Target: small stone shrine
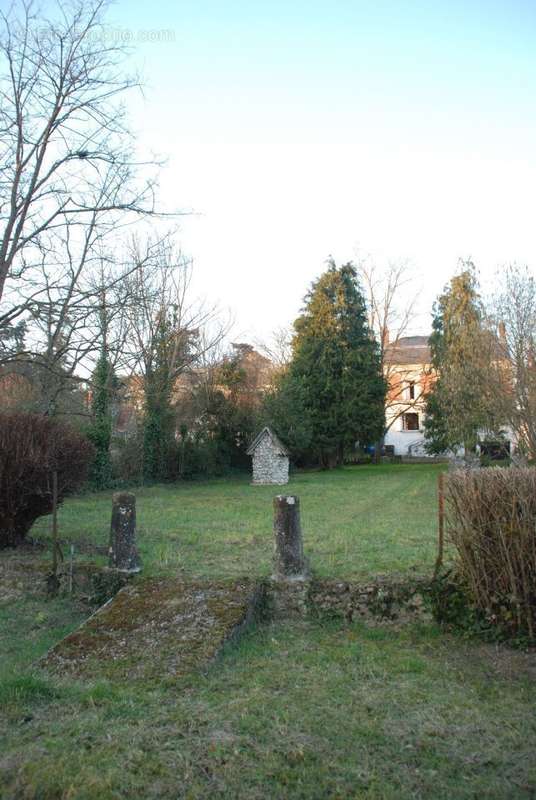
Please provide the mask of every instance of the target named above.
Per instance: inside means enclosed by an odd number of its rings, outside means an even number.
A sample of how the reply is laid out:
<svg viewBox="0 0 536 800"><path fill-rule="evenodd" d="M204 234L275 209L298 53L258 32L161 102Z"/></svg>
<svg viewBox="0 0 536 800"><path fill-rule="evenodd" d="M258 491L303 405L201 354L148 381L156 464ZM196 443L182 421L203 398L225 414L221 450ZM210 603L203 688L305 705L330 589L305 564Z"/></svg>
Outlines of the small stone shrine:
<svg viewBox="0 0 536 800"><path fill-rule="evenodd" d="M253 485L280 485L287 484L289 479L289 452L270 428L265 427L254 440L248 449L247 454L252 456Z"/></svg>

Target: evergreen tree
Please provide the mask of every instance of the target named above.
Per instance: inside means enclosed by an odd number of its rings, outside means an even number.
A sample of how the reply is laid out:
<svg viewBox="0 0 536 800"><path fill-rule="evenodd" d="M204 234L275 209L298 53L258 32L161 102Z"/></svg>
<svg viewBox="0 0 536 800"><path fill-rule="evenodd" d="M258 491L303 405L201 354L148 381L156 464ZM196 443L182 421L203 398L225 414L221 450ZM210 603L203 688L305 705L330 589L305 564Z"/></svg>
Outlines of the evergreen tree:
<svg viewBox="0 0 536 800"><path fill-rule="evenodd" d="M463 446L467 452L474 451L480 433L493 434L498 428L490 374L495 338L486 325L483 307L478 291L478 286L474 265L466 261L461 272L454 276L434 305L433 331L430 338L431 360L437 379L427 400L425 424L426 449L431 453L440 453Z"/></svg>
<svg viewBox="0 0 536 800"><path fill-rule="evenodd" d="M300 420L294 429L300 438L309 440L308 451L321 466L330 467L342 463L345 451L354 448L355 444L365 445L374 442L381 436L384 426L384 402L386 387L381 370L379 348L368 325L365 302L357 282L356 271L351 262L339 268L330 259L327 271L314 283L305 298L305 308L294 324L293 355L288 371L281 384L280 392L286 406L293 405L292 418Z"/></svg>
<svg viewBox="0 0 536 800"><path fill-rule="evenodd" d="M301 377L293 373L289 370L282 371L277 377L273 386L264 399L264 410L267 421L284 441L290 452L293 460L298 463L305 463L311 454L312 428L309 416L306 412L304 401L305 391Z"/></svg>
<svg viewBox="0 0 536 800"><path fill-rule="evenodd" d="M158 318L154 335L151 345L151 356L147 364L144 384L145 404L143 431L143 471L145 479L151 481L164 480L169 476L168 463L174 436L174 422L171 401L173 385L173 380L170 369L170 361L171 351L177 347L177 337L169 311L162 308Z"/></svg>
<svg viewBox="0 0 536 800"><path fill-rule="evenodd" d="M94 371L92 383L93 387L91 408L93 419L92 423L87 432L88 437L95 448L95 458L90 471L90 481L95 488L105 488L110 485L111 475L110 449L112 430L111 401L116 382L113 368L109 360L106 346L104 343Z"/></svg>

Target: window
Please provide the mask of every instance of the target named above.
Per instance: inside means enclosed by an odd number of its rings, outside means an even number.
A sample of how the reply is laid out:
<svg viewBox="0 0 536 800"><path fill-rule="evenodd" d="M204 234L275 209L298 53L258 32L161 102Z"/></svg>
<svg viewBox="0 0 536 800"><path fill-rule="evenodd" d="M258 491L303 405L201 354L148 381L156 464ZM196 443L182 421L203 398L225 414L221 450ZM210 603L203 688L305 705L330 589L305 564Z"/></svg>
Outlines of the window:
<svg viewBox="0 0 536 800"><path fill-rule="evenodd" d="M408 387L408 391L410 401L415 399L415 383L414 381L410 381Z"/></svg>
<svg viewBox="0 0 536 800"><path fill-rule="evenodd" d="M408 431L419 431L419 415L416 413L405 413L402 418L403 426L403 430Z"/></svg>

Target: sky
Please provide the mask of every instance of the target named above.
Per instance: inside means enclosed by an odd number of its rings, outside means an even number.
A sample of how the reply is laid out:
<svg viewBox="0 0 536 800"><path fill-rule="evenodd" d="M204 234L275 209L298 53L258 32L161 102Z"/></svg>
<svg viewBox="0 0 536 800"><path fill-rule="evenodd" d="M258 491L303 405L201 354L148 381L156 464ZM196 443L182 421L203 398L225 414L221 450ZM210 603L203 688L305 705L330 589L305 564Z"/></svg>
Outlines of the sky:
<svg viewBox="0 0 536 800"><path fill-rule="evenodd" d="M179 240L194 262L194 291L231 310L235 320L234 340L255 341L295 319L310 283L321 273L329 256L342 263L367 253L380 266L390 261L408 261L422 292L410 333L427 333L432 302L463 258L474 260L486 293L501 265L514 260L536 268L534 193L536 185L536 4L531 0L450 0L446 2L397 0L309 2L167 1L118 0L109 11L110 35L128 35L131 48L130 65L141 72L145 91L131 98L129 110L141 152L150 151L167 159L160 180L160 202L168 209L194 212L181 218Z"/></svg>

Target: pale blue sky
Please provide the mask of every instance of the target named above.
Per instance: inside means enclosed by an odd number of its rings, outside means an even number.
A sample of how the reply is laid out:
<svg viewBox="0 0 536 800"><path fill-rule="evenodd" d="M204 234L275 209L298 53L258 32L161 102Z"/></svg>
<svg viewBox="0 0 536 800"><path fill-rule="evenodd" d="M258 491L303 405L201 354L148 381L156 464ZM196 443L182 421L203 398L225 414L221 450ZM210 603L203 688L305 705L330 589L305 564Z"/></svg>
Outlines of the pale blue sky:
<svg viewBox="0 0 536 800"><path fill-rule="evenodd" d="M118 0L109 13L110 25L133 32L132 62L143 72L146 97L132 102L132 117L142 145L168 157L160 191L167 207L194 208L201 215L183 221L181 236L196 265L196 288L234 310L238 330L246 336L262 335L294 318L306 290L330 253L342 261L353 257L356 246L381 259L409 259L425 285L422 307L425 312L461 257L473 256L487 285L497 267L511 259L536 264L533 191L536 184L536 2L271 2L149 2ZM138 42L138 31L171 30L175 41ZM429 322L425 317L415 322L415 329L425 330Z"/></svg>

